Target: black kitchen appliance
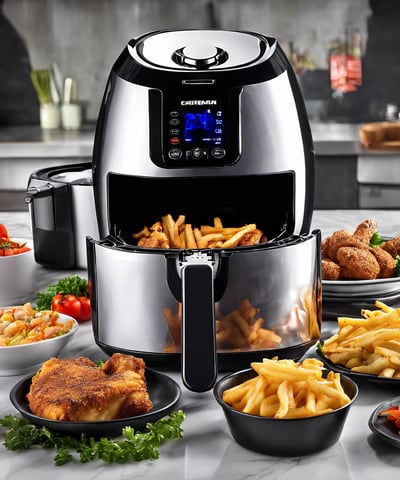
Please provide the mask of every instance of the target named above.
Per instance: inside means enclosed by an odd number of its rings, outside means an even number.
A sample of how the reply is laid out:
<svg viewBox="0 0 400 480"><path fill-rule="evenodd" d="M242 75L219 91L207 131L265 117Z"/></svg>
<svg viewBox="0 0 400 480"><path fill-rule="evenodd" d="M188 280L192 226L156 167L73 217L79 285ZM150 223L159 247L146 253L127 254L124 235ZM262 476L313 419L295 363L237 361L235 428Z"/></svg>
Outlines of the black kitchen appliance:
<svg viewBox="0 0 400 480"><path fill-rule="evenodd" d="M78 268L87 269L86 242L87 235L98 239L98 230L95 212L92 184L92 166L90 162L69 165L63 165L45 168L34 171L30 176L25 194L25 201L29 206L34 247L35 262L47 267L65 269Z"/></svg>
<svg viewBox="0 0 400 480"><path fill-rule="evenodd" d="M96 343L107 353L120 351L141 356L150 367L181 368L184 385L193 391L202 392L212 388L218 371L248 367L251 361L273 356L299 358L319 339L321 322L320 231L309 232L313 208L314 172L313 142L302 97L293 71L276 39L251 32L216 30L168 30L148 33L130 41L113 66L106 87L97 123L93 156L93 187L100 240L87 237L88 270L91 292L93 326ZM208 249L161 249L137 247L132 235L169 213L176 219L182 213L194 227L210 223L219 216L226 227L255 223L269 239L261 244L244 247ZM227 347L219 344L216 329L220 319L238 312L243 302L248 302L263 322L263 328L275 332L281 340L275 347L244 345ZM165 312L180 314L181 350L166 350L171 334Z"/></svg>

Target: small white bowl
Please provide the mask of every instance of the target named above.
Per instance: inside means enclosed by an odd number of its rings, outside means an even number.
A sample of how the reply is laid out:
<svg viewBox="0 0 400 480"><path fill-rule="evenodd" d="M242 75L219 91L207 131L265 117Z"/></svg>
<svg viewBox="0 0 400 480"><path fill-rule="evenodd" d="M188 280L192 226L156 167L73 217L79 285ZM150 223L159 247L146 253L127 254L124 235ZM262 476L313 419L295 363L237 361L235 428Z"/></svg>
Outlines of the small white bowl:
<svg viewBox="0 0 400 480"><path fill-rule="evenodd" d="M65 323L71 319L75 323L70 331L63 335L49 339L27 344L11 346L4 346L0 347L0 376L8 376L24 374L38 370L43 363L52 357L56 357L61 351L70 341L79 327L78 322L70 316L60 314L59 320Z"/></svg>
<svg viewBox="0 0 400 480"><path fill-rule="evenodd" d="M0 306L19 305L25 303L31 299L35 292L36 286L36 278L37 266L34 257L33 243L29 240L18 238L12 238L17 241L25 242L31 250L26 252L10 256L0 256Z"/></svg>

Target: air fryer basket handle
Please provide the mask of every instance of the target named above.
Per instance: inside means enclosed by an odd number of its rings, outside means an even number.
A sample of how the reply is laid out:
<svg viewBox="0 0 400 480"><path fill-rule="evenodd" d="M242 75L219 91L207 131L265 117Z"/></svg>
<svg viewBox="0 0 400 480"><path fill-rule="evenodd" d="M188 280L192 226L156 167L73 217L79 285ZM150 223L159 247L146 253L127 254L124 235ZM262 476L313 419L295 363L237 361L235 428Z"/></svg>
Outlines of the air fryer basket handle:
<svg viewBox="0 0 400 480"><path fill-rule="evenodd" d="M209 390L214 386L217 376L217 362L215 332L214 287L212 266L208 264L187 264L182 271L182 305L183 309L182 322L182 378L186 388L196 392L203 392Z"/></svg>

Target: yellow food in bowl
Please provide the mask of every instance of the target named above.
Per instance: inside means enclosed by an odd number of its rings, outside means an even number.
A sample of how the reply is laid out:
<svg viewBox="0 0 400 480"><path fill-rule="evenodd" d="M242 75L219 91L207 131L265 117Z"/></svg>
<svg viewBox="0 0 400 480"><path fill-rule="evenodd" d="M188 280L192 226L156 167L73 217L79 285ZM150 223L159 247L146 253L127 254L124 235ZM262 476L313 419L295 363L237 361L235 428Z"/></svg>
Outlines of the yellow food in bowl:
<svg viewBox="0 0 400 480"><path fill-rule="evenodd" d="M38 311L33 308L29 302L21 306L11 307L0 309L0 346L13 346L33 343L57 337L65 334L71 331L75 324L72 318L64 322L60 320L60 315L56 312L49 310Z"/></svg>

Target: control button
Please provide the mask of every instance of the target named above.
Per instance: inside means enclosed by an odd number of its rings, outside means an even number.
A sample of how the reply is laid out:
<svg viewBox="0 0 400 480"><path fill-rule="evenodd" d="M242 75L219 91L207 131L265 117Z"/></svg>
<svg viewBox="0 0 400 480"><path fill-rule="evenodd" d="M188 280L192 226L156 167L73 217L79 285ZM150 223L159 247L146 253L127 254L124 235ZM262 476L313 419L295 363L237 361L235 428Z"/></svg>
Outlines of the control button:
<svg viewBox="0 0 400 480"><path fill-rule="evenodd" d="M226 150L220 147L216 147L212 149L211 154L214 158L219 159L224 158L226 155Z"/></svg>
<svg viewBox="0 0 400 480"><path fill-rule="evenodd" d="M173 148L168 151L168 157L172 160L177 160L181 158L182 156L182 151L178 148Z"/></svg>
<svg viewBox="0 0 400 480"><path fill-rule="evenodd" d="M169 120L169 124L172 125L178 125L180 124L180 120L177 118L173 118Z"/></svg>
<svg viewBox="0 0 400 480"><path fill-rule="evenodd" d="M173 145L178 145L180 142L180 138L178 137L171 137L170 140L170 144Z"/></svg>
<svg viewBox="0 0 400 480"><path fill-rule="evenodd" d="M171 111L169 115L171 116L169 117L177 117L179 116L179 112L177 111Z"/></svg>
<svg viewBox="0 0 400 480"><path fill-rule="evenodd" d="M179 135L180 131L179 129L170 129L169 131L170 135L176 136Z"/></svg>
<svg viewBox="0 0 400 480"><path fill-rule="evenodd" d="M192 158L196 159L200 159L200 158L204 157L206 152L201 149L202 148L196 147L191 150L191 154Z"/></svg>

